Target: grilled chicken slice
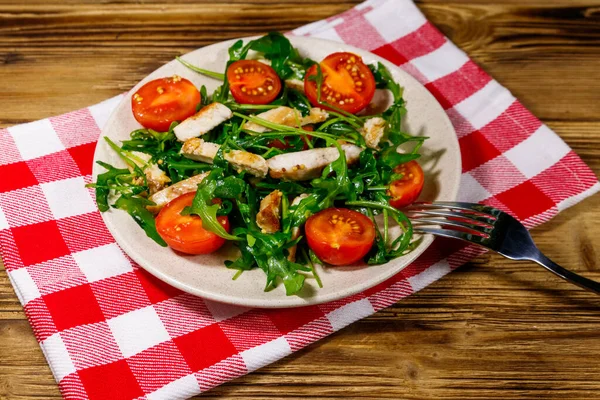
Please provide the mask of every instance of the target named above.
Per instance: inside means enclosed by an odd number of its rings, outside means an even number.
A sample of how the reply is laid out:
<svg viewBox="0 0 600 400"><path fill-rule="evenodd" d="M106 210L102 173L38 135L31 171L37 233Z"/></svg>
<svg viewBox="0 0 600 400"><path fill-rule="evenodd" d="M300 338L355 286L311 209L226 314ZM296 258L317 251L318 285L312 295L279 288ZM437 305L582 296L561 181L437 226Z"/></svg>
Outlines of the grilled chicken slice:
<svg viewBox="0 0 600 400"><path fill-rule="evenodd" d="M278 190L274 190L260 202L259 212L257 213L256 220L257 225L260 227L263 233L274 233L280 230L280 212L281 208L282 192Z"/></svg>
<svg viewBox="0 0 600 400"><path fill-rule="evenodd" d="M279 106L281 107L274 108L259 114L256 117L275 123L288 126L297 126L300 121L301 121L302 117L301 113L297 110L284 106ZM256 123L248 121L244 123L243 128L249 130L256 132L268 132L270 129Z"/></svg>
<svg viewBox="0 0 600 400"><path fill-rule="evenodd" d="M223 154L224 158L238 171L244 170L253 175L260 178L264 178L268 171L268 166L266 160L260 156L249 152L237 150L231 150ZM215 157L221 145L209 142L205 142L202 138L192 138L185 141L180 153L185 157L193 160L212 164Z"/></svg>
<svg viewBox="0 0 600 400"><path fill-rule="evenodd" d="M287 257L289 261L295 262L296 257L297 245L295 245L289 248L288 249L288 257ZM291 204L291 206L295 206L299 204L304 198L308 197L308 194L302 194L296 197L295 197ZM292 233L291 240L296 240L299 236L301 231L300 227L293 227L291 233Z"/></svg>
<svg viewBox="0 0 600 400"><path fill-rule="evenodd" d="M149 200L153 201L156 205L147 207L148 210L154 213L158 213L168 202L184 194L196 191L199 183L208 175L207 171L206 173L199 174L176 183L156 193L149 197Z"/></svg>
<svg viewBox="0 0 600 400"><path fill-rule="evenodd" d="M164 171L159 168L157 164L151 164L143 170L145 174L149 190L149 194L152 195L164 189L171 180Z"/></svg>
<svg viewBox="0 0 600 400"><path fill-rule="evenodd" d="M266 160L261 156L249 152L238 150L230 150L232 151L225 152L223 156L238 172L238 173L244 170L254 176L261 178L266 177L268 170L268 165Z"/></svg>
<svg viewBox="0 0 600 400"><path fill-rule="evenodd" d="M185 141L181 149L180 153L186 158L196 161L212 164L213 160L217 153L220 147L220 145L210 142L206 142L200 138L192 138Z"/></svg>
<svg viewBox="0 0 600 400"><path fill-rule="evenodd" d="M150 195L151 195L163 189L171 180L164 171L159 168L157 164L149 163L152 155L145 153L133 151L132 154L143 161L143 164L136 160L134 161L138 167L142 168L145 175ZM128 169L133 172L133 168L129 165Z"/></svg>
<svg viewBox="0 0 600 400"><path fill-rule="evenodd" d="M301 123L302 126L310 124L314 124L319 123L326 121L329 115L326 111L318 107L314 107L309 110L309 115L302 118Z"/></svg>
<svg viewBox="0 0 600 400"><path fill-rule="evenodd" d="M329 147L327 148L318 148L297 152L281 154L273 157L268 160L269 174L272 178L296 181L310 180L319 177L324 168L339 157L339 153L336 147ZM362 150L360 147L352 144L342 144L341 146L345 153L348 164L351 164L357 161Z"/></svg>
<svg viewBox="0 0 600 400"><path fill-rule="evenodd" d="M308 116L303 117L299 111L285 106L281 106L256 115L256 117L263 119L270 122L293 127L300 125L301 126L323 122L328 118L328 113L320 108L311 108L310 112ZM270 129L253 122L245 122L242 128L261 133L270 131Z"/></svg>
<svg viewBox="0 0 600 400"><path fill-rule="evenodd" d="M377 149L380 142L384 134L387 122L383 118L377 117L366 120L363 127L360 131L361 134L364 138L366 143L369 148Z"/></svg>
<svg viewBox="0 0 600 400"><path fill-rule="evenodd" d="M215 102L204 107L194 115L186 119L174 128L174 132L178 140L183 142L189 139L203 135L227 120L232 118L233 114L231 110L223 104Z"/></svg>
<svg viewBox="0 0 600 400"><path fill-rule="evenodd" d="M297 79L288 79L284 81L285 86L291 89L293 89L303 93L304 91L304 81Z"/></svg>

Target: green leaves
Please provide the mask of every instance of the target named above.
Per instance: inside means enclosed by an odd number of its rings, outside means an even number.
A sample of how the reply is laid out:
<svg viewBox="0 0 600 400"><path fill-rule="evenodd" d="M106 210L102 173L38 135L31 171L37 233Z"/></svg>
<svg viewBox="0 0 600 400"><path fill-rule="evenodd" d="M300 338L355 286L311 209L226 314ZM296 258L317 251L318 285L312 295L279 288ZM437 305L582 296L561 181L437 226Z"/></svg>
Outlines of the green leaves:
<svg viewBox="0 0 600 400"><path fill-rule="evenodd" d="M384 263L405 254L410 246L413 233L412 224L405 214L389 205L387 201L384 197L379 197L378 201L366 201L362 200L356 201L346 202L347 206L364 208L368 210L368 214L372 219L377 228L377 224L373 216L373 210L384 211L390 215L402 229L402 233L389 245L381 236L379 229L376 229L377 237L375 245L368 262L370 264L379 264ZM387 225L385 228L387 238Z"/></svg>
<svg viewBox="0 0 600 400"><path fill-rule="evenodd" d="M372 65L368 66L373 74L376 82L376 87L380 89L387 89L391 91L395 102L399 101L402 97L403 91L402 87L394 81L388 69L382 64L379 61L376 66Z"/></svg>
<svg viewBox="0 0 600 400"><path fill-rule="evenodd" d="M212 201L218 197L214 194L219 184L223 182L223 173L221 169L217 168L212 171L199 185L191 207L188 213L198 215L202 220L202 225L204 229L208 230L225 239L236 241L242 240L239 237L229 234L217 219L217 214L221 206Z"/></svg>
<svg viewBox="0 0 600 400"><path fill-rule="evenodd" d="M107 172L98 175L96 182L94 185L97 204L100 211L104 212L109 210L108 197L110 192L111 186L115 186L119 184L117 181L118 177L130 175L129 169L118 169L110 165L100 161L96 162L107 170Z"/></svg>
<svg viewBox="0 0 600 400"><path fill-rule="evenodd" d="M217 186L214 191L214 198L229 199L236 199L240 197L245 191L246 185L245 181L241 179L234 176L229 176L220 181L217 182Z"/></svg>
<svg viewBox="0 0 600 400"><path fill-rule="evenodd" d="M281 78L283 80L291 78L302 79L307 68L315 62L309 59L304 59L299 55L298 50L293 47L290 42L285 36L278 32L272 32L267 35L253 41L249 42L250 49L262 53L265 58L271 61L271 66Z"/></svg>
<svg viewBox="0 0 600 400"><path fill-rule="evenodd" d="M237 60L245 59L254 41L251 41L244 45L242 40L238 40L228 49L229 59L230 62L239 61Z"/></svg>
<svg viewBox="0 0 600 400"><path fill-rule="evenodd" d="M114 207L128 212L139 226L144 230L147 236L163 247L167 246L166 242L159 236L156 230L154 215L146 209L146 205L154 205L151 201L138 197L132 197L120 196L114 204Z"/></svg>
<svg viewBox="0 0 600 400"><path fill-rule="evenodd" d="M300 111L303 116L309 115L312 106L306 96L302 93L294 89L287 89L287 104L289 107Z"/></svg>
<svg viewBox="0 0 600 400"><path fill-rule="evenodd" d="M175 121L167 132L158 132L151 129L137 129L130 134L130 140L123 141L122 144L121 149L126 152L131 151L137 151L155 155L157 155L164 152L166 148L176 141L173 129L177 124Z"/></svg>
<svg viewBox="0 0 600 400"><path fill-rule="evenodd" d="M287 233L291 231L292 228L297 227L301 227L310 216L322 209L319 206L320 201L323 199L323 195L316 193L311 193L297 204L290 207L287 218L284 218L282 226L283 226L283 232Z"/></svg>
<svg viewBox="0 0 600 400"><path fill-rule="evenodd" d="M220 80L224 80L224 74L207 70L196 66L184 60L178 56L176 58L177 62L178 61L189 69L204 75Z"/></svg>

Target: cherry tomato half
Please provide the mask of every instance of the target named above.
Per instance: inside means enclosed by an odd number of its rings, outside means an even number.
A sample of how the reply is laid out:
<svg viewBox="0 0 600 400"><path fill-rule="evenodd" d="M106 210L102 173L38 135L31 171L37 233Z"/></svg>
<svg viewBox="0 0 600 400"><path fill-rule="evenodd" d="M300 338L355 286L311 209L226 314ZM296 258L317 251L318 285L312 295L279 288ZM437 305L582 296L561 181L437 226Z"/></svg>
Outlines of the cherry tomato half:
<svg viewBox="0 0 600 400"><path fill-rule="evenodd" d="M132 97L132 108L135 119L142 125L147 128L162 132L167 131L171 123L175 121L181 121L195 114L197 106L201 99L200 91L188 80L175 75L173 77L157 79L149 82L142 86Z"/></svg>
<svg viewBox="0 0 600 400"><path fill-rule="evenodd" d="M196 192L191 192L176 198L163 207L156 218L156 227L159 234L171 248L186 254L207 254L216 251L227 241L212 232L205 230L202 225L202 219L195 215L189 215L183 216L179 213L187 206L191 206ZM229 233L230 230L229 219L225 216L219 216L218 220Z"/></svg>
<svg viewBox="0 0 600 400"><path fill-rule="evenodd" d="M358 212L344 208L329 208L315 214L308 219L305 225L305 232L307 240L309 246L322 261L333 265L342 266L352 264L360 260L368 253L372 246L375 238L375 227L372 221L366 216Z"/></svg>
<svg viewBox="0 0 600 400"><path fill-rule="evenodd" d="M275 139L268 143L268 147L276 148L282 150L288 149L292 147L289 143L288 138L283 141L279 139ZM308 141L312 139L312 138L309 134L305 137L301 137L304 143L302 150L309 150ZM303 130L310 131L314 131L314 129L311 125L307 125L302 127Z"/></svg>
<svg viewBox="0 0 600 400"><path fill-rule="evenodd" d="M391 183L389 189L389 193L391 197L390 201L390 205L396 208L400 208L408 206L416 200L422 191L424 184L424 173L417 161L414 160L407 163L398 165L394 170L394 173L403 174L403 177Z"/></svg>
<svg viewBox="0 0 600 400"><path fill-rule="evenodd" d="M332 105L347 112L355 114L365 108L371 101L374 95L376 86L372 72L363 62L361 56L346 52L338 52L328 56L319 64L323 75L323 83L321 87L321 101ZM306 72L304 84L305 93L312 104L323 108L329 108L319 104L317 100L317 83L309 77L317 75L317 68L315 64Z"/></svg>
<svg viewBox="0 0 600 400"><path fill-rule="evenodd" d="M227 77L232 95L237 102L243 104L268 104L274 100L278 95L281 89L281 81L274 69L269 66L255 60L239 60L231 64L227 70Z"/></svg>

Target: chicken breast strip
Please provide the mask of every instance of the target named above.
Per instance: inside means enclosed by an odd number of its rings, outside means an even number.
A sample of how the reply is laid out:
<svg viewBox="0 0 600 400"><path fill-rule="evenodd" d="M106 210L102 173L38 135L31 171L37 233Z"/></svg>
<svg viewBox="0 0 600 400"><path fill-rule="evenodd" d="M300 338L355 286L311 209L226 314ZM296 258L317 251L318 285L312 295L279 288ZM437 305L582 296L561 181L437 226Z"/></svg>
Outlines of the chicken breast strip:
<svg viewBox="0 0 600 400"><path fill-rule="evenodd" d="M149 199L157 205L153 206L148 206L147 209L153 213L157 213L170 201L184 194L196 191L199 183L208 175L208 171L194 176L176 183L150 196Z"/></svg>
<svg viewBox="0 0 600 400"><path fill-rule="evenodd" d="M304 91L304 81L299 79L286 79L284 82L285 86L291 89L293 89L303 93Z"/></svg>
<svg viewBox="0 0 600 400"><path fill-rule="evenodd" d="M260 202L259 212L257 213L256 220L257 225L260 227L263 233L274 233L280 230L281 226L280 221L281 204L283 193L278 190L274 190Z"/></svg>
<svg viewBox="0 0 600 400"><path fill-rule="evenodd" d="M231 110L223 104L215 102L204 107L194 115L186 119L174 128L174 132L178 140L183 142L189 139L203 135L227 120L232 118L233 114Z"/></svg>
<svg viewBox="0 0 600 400"><path fill-rule="evenodd" d="M137 160L133 160L138 167L142 168L145 175L150 195L151 195L163 189L171 180L164 171L160 169L158 165L154 163L149 163L152 156L146 153L145 153L135 151L131 153L137 158L144 161L142 163ZM128 169L133 172L133 168L129 165Z"/></svg>
<svg viewBox="0 0 600 400"><path fill-rule="evenodd" d="M288 257L287 257L289 261L295 262L296 257L297 245L288 248ZM308 197L308 194L302 194L296 197L295 197L290 206L297 206L303 199ZM301 231L301 227L293 227L291 231L292 237L291 235L291 240L296 240L299 236Z"/></svg>
<svg viewBox="0 0 600 400"><path fill-rule="evenodd" d="M234 168L238 172L245 171L256 177L261 178L266 177L268 170L268 165L266 160L261 156L249 152L238 150L231 150L224 153L224 157Z"/></svg>
<svg viewBox="0 0 600 400"><path fill-rule="evenodd" d="M292 127L300 125L301 126L323 122L328 118L328 114L326 111L319 108L311 108L309 115L303 117L299 111L289 107L281 106L256 115L256 117L263 119L270 122ZM269 128L253 122L246 122L243 126L244 129L262 133L270 130Z"/></svg>
<svg viewBox="0 0 600 400"><path fill-rule="evenodd" d="M260 156L249 152L238 150L231 150L223 154L224 158L239 172L244 170L253 175L260 178L264 178L268 171L268 166L266 160ZM205 142L202 138L193 138L187 140L182 147L180 154L189 159L212 164L215 157L221 145L209 142Z"/></svg>
<svg viewBox="0 0 600 400"><path fill-rule="evenodd" d="M327 148L318 148L297 152L281 154L270 158L267 162L269 169L269 175L275 179L279 179L297 181L309 180L319 177L324 168L339 158L339 153L336 147L329 147ZM357 161L363 149L353 144L342 144L341 146L345 153L348 164L352 164Z"/></svg>
<svg viewBox="0 0 600 400"><path fill-rule="evenodd" d="M380 142L385 132L385 128L387 123L383 118L379 117L374 117L366 120L363 127L360 131L361 135L363 136L368 147L373 149L377 149Z"/></svg>

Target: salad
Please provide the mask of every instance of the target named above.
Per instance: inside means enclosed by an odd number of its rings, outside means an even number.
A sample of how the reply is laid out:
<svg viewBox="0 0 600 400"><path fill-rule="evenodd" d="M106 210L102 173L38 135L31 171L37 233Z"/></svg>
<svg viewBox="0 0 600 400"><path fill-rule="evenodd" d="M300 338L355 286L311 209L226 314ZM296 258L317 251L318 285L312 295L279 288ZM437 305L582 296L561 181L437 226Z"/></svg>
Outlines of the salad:
<svg viewBox="0 0 600 400"><path fill-rule="evenodd" d="M245 44L240 40L231 45L225 71L208 71L177 58L186 68L223 82L212 94L177 75L149 81L131 96L132 114L142 127L131 132L130 139L118 144L105 137L108 144L127 164L125 169L97 161L105 169L90 186L95 188L98 207L103 213L111 208L125 210L157 245L170 247L179 254L206 254L218 251L228 241L239 248L239 257L225 262L225 266L235 271L233 280L245 271L260 267L266 275L265 292L283 283L287 295L297 294L310 277L323 287L314 264L340 267L363 261L370 265L382 264L408 253L416 246L410 222L400 209L415 201L423 188L424 174L417 161L425 137L408 135L401 127L406 110L402 90L382 64L366 65L360 56L346 52L333 53L318 61L302 57L286 37L279 33L272 33ZM384 112L373 114L371 105L376 89L389 90L394 102Z"/></svg>

